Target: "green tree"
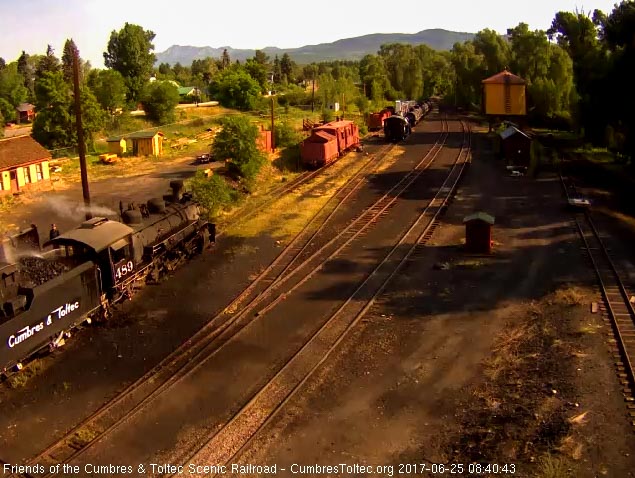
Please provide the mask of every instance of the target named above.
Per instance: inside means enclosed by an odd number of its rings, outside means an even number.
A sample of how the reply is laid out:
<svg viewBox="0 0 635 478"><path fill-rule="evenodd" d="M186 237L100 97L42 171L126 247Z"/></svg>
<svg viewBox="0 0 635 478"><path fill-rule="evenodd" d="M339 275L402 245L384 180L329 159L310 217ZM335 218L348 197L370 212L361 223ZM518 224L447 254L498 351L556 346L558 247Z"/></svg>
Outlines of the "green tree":
<svg viewBox="0 0 635 478"><path fill-rule="evenodd" d="M37 66L36 77L40 77L45 72L57 72L60 68L60 62L58 58L54 55L54 50L50 44L47 47L46 54L40 60Z"/></svg>
<svg viewBox="0 0 635 478"><path fill-rule="evenodd" d="M193 60L191 67L191 72L192 76L199 78L206 86L210 83L214 75L217 73L218 69L216 63L213 58L209 57L199 60Z"/></svg>
<svg viewBox="0 0 635 478"><path fill-rule="evenodd" d="M261 92L260 85L240 65L235 65L230 68L224 70L214 77L209 88L210 95L221 103L224 107L246 110L254 109Z"/></svg>
<svg viewBox="0 0 635 478"><path fill-rule="evenodd" d="M17 118L15 107L4 98L0 97L0 113L5 121L15 121ZM4 122L0 124L0 130L4 130Z"/></svg>
<svg viewBox="0 0 635 478"><path fill-rule="evenodd" d="M4 114L5 119L8 120L15 117L15 112L14 108L27 100L28 92L27 88L24 85L24 79L18 71L17 64L16 62L12 62L0 71L0 98L7 102L11 108L11 112L5 109Z"/></svg>
<svg viewBox="0 0 635 478"><path fill-rule="evenodd" d="M483 65L484 69L483 74L484 77L491 76L501 71L509 66L511 58L511 52L510 43L503 37L493 30L485 29L476 34L472 41L476 53L482 55L483 59Z"/></svg>
<svg viewBox="0 0 635 478"><path fill-rule="evenodd" d="M171 79L175 76L169 64L167 63L161 63L159 66L158 70L161 75L163 75L163 79Z"/></svg>
<svg viewBox="0 0 635 478"><path fill-rule="evenodd" d="M172 83L164 81L157 81L148 84L143 93L141 99L145 112L148 118L158 124L166 124L174 121L175 117L175 108L179 102L179 96L178 89Z"/></svg>
<svg viewBox="0 0 635 478"><path fill-rule="evenodd" d="M117 70L92 70L88 76L87 83L102 108L112 114L119 108L123 108L125 104L126 89L125 80Z"/></svg>
<svg viewBox="0 0 635 478"><path fill-rule="evenodd" d="M5 62L4 58L0 57L0 71L2 71L6 66L6 60Z"/></svg>
<svg viewBox="0 0 635 478"><path fill-rule="evenodd" d="M62 69L64 76L65 80L71 85L73 81L73 73L74 69L73 66L75 55L79 56L79 52L76 45L72 39L67 39L64 46L63 50L62 61ZM81 77L81 71L80 74Z"/></svg>
<svg viewBox="0 0 635 478"><path fill-rule="evenodd" d="M481 103L481 85L484 60L483 55L476 52L473 42L466 42L462 44L455 44L451 53L451 60L455 73L455 84L453 88L454 98L457 104L465 106L478 105Z"/></svg>
<svg viewBox="0 0 635 478"><path fill-rule="evenodd" d="M293 61L287 53L284 53L280 61L280 67L281 75L286 78L288 82L295 82L294 74L294 70L296 66Z"/></svg>
<svg viewBox="0 0 635 478"><path fill-rule="evenodd" d="M260 86L261 91L264 92L268 90L269 82L268 74L266 66L258 62L254 59L248 59L245 64L245 69L252 78L257 81Z"/></svg>
<svg viewBox="0 0 635 478"><path fill-rule="evenodd" d="M270 60L269 56L264 53L264 51L260 50L255 50L255 54L253 58L254 61L259 64L264 66L268 66L269 64L269 60Z"/></svg>
<svg viewBox="0 0 635 478"><path fill-rule="evenodd" d="M144 86L149 80L156 58L153 52L154 46L152 42L155 37L155 33L137 25L127 23L119 32L112 31L104 57L105 65L121 73L128 89L127 100L133 102L140 98Z"/></svg>
<svg viewBox="0 0 635 478"><path fill-rule="evenodd" d="M201 206L204 212L209 219L214 218L223 207L232 202L233 198L232 190L227 183L221 176L214 175L209 179L200 169L190 181L188 186L192 192L195 199Z"/></svg>
<svg viewBox="0 0 635 478"><path fill-rule="evenodd" d="M276 55L274 59L272 69L273 67L273 81L276 85L277 84L281 83L282 79L282 75L281 64L280 60L277 55Z"/></svg>
<svg viewBox="0 0 635 478"><path fill-rule="evenodd" d="M224 49L223 53L222 54L220 62L221 62L221 69L225 70L226 69L230 67L231 63L230 55L229 54L227 49Z"/></svg>
<svg viewBox="0 0 635 478"><path fill-rule="evenodd" d="M49 148L67 147L73 144L72 119L72 101L71 91L61 72L44 72L41 77L36 80L35 87L35 105L38 111L33 124L32 135L39 143Z"/></svg>
<svg viewBox="0 0 635 478"><path fill-rule="evenodd" d="M247 117L235 115L223 118L221 122L222 130L215 136L212 148L213 155L220 160L229 160L229 170L233 173L248 180L252 180L258 173L265 160L263 156L257 147L256 142L259 134L258 129Z"/></svg>
<svg viewBox="0 0 635 478"><path fill-rule="evenodd" d="M43 145L50 148L66 147L77 144L77 138L75 128L74 100L70 88L61 71L54 72L44 72L41 77L37 79L35 86L35 103L38 113L33 124L33 137ZM80 99L82 111L82 121L85 139L88 145L92 146L92 136L104 126L105 114L90 91L83 88L80 93Z"/></svg>

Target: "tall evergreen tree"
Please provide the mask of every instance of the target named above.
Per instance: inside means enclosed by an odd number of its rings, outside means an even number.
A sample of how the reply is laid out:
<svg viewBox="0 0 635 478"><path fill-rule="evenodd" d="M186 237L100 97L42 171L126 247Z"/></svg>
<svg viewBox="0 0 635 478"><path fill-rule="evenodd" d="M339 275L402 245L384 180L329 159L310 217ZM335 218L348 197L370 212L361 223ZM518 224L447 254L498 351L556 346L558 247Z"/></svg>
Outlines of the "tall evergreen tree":
<svg viewBox="0 0 635 478"><path fill-rule="evenodd" d="M231 63L230 55L229 54L226 48L224 50L221 57L221 69L225 69L229 67Z"/></svg>
<svg viewBox="0 0 635 478"><path fill-rule="evenodd" d="M72 83L73 79L73 63L75 55L79 56L79 52L76 45L72 39L67 39L64 46L62 60L62 69L64 77L67 82Z"/></svg>
<svg viewBox="0 0 635 478"><path fill-rule="evenodd" d="M50 44L47 47L46 54L40 60L37 67L36 74L36 78L40 77L46 72L55 72L59 70L60 66L60 62L58 58L54 55L54 50Z"/></svg>

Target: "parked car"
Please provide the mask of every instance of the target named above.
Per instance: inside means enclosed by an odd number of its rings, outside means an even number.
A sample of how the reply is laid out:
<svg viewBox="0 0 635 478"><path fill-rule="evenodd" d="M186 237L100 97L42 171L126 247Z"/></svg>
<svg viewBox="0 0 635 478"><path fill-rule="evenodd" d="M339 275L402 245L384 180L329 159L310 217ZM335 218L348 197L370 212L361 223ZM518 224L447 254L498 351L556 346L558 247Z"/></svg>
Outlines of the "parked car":
<svg viewBox="0 0 635 478"><path fill-rule="evenodd" d="M204 153L204 154L197 156L196 161L197 164L206 164L212 162L212 159L211 154L207 153Z"/></svg>

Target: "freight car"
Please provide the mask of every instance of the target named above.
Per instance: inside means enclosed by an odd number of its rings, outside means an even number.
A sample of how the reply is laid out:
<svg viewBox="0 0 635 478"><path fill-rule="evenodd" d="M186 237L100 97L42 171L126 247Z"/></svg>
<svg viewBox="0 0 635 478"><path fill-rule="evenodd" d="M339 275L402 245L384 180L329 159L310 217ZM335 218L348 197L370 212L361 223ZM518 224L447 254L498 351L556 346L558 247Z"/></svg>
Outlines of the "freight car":
<svg viewBox="0 0 635 478"><path fill-rule="evenodd" d="M385 119L392 115L392 111L388 109L384 109L379 112L370 114L367 125L369 131L375 131L383 129Z"/></svg>
<svg viewBox="0 0 635 478"><path fill-rule="evenodd" d="M400 115L393 115L385 120L384 125L384 135L387 142L398 142L406 139L411 134L411 125L405 117Z"/></svg>
<svg viewBox="0 0 635 478"><path fill-rule="evenodd" d="M360 145L359 129L353 121L342 120L340 121L331 122L313 129L311 135L301 143L300 151L302 160L305 165L312 168L324 166L344 154L351 149Z"/></svg>
<svg viewBox="0 0 635 478"><path fill-rule="evenodd" d="M430 109L430 105L427 101L414 106L410 108L409 112L405 116L409 122L412 128L413 127L420 122L423 117L429 113Z"/></svg>
<svg viewBox="0 0 635 478"><path fill-rule="evenodd" d="M122 222L100 217L89 220L44 244L44 250L27 252L17 244L5 244L0 259L0 332L0 373L21 368L21 361L46 348L52 349L62 344L73 328L83 322L109 317L115 304L132 297L135 286L155 281L193 255L200 253L215 241L215 226L201 216L199 206L184 189L181 181L172 181L172 194L160 199L153 199L137 208L133 205L121 214Z"/></svg>

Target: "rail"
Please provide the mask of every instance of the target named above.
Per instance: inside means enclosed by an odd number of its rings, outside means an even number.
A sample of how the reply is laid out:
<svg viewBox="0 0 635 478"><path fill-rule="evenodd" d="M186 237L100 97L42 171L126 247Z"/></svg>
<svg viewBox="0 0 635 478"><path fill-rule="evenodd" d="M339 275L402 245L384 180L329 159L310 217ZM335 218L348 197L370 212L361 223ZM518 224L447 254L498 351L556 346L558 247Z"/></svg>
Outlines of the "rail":
<svg viewBox="0 0 635 478"><path fill-rule="evenodd" d="M222 465L232 462L245 450L260 431L269 424L302 387L326 361L359 322L418 247L429 239L429 231L447 207L449 201L454 194L470 157L471 137L469 128L463 121L464 141L450 172L436 194L409 229L403 234L399 241L345 302L250 400L239 410L205 443L186 459L183 463L211 463ZM411 242L396 266L392 266L401 248ZM376 288L370 295L367 287ZM371 299L361 300L369 294ZM352 311L353 319L347 320Z"/></svg>

